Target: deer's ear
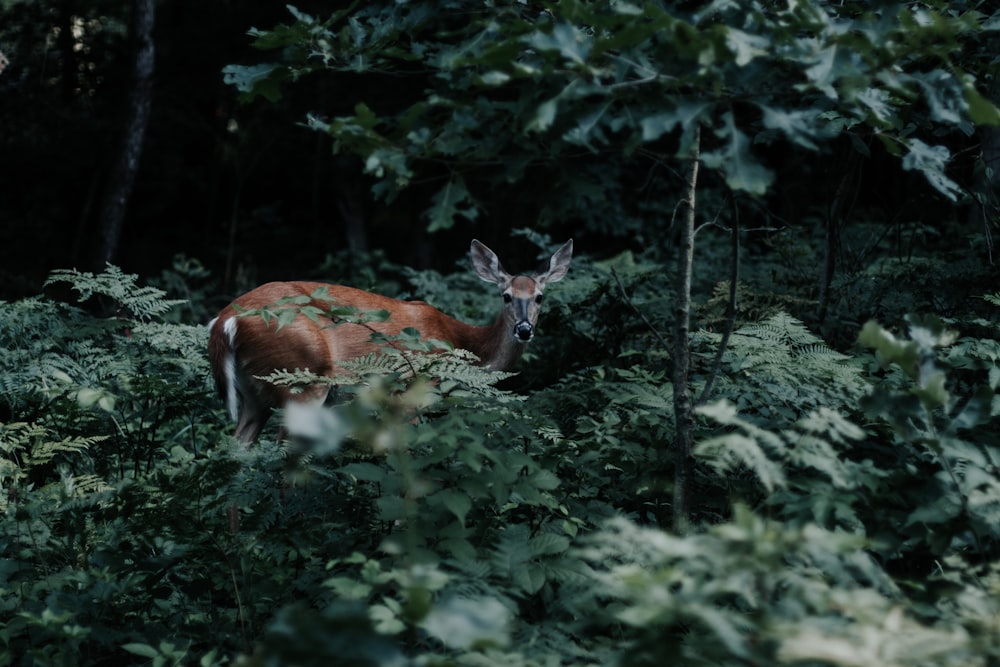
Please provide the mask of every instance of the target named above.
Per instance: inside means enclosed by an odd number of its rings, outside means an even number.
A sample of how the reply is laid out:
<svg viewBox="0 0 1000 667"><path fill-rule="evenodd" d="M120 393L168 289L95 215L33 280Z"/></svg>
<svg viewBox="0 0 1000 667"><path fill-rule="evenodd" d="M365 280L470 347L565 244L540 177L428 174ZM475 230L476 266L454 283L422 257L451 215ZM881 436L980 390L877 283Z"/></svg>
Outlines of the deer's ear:
<svg viewBox="0 0 1000 667"><path fill-rule="evenodd" d="M535 277L538 282L542 284L559 281L567 274L572 257L573 247L573 241L571 238L553 254L549 261L548 269Z"/></svg>
<svg viewBox="0 0 1000 667"><path fill-rule="evenodd" d="M470 255L473 267L476 273L482 280L504 287L511 278L504 270L496 254L482 243L475 239L471 242Z"/></svg>

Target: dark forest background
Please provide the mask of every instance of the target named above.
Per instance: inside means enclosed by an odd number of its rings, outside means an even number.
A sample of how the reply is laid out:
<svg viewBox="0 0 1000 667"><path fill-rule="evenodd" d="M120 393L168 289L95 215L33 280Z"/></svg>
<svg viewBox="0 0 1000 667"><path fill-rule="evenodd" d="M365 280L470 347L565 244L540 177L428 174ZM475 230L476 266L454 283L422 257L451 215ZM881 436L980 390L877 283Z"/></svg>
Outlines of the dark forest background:
<svg viewBox="0 0 1000 667"><path fill-rule="evenodd" d="M225 1L205 3L174 0L156 3L150 113L132 189L127 195L120 235L110 259L129 271L154 276L180 256L199 260L213 273L221 296L267 278L323 275L349 281L353 251L379 250L396 264L450 271L464 258L469 238L479 237L506 256L528 253L528 247L511 240L512 229L532 228L557 240L575 236L578 252L606 258L626 248L672 258L669 211L682 192L648 155L637 153L630 160L608 159L604 174L600 150L559 155L557 165L529 166L516 181L494 188L495 181L473 192L480 214L472 220L458 215L453 228L431 234L426 213L447 169L426 169L392 201L375 199L361 159L347 151L335 154L331 136L305 126L308 113L324 120L351 114L359 102L389 115L420 99L433 75L374 68L363 75L333 68L326 74L308 74L283 88L280 99L240 102L235 86L224 83L222 69L229 64L251 65L269 59L251 46L247 30L287 22L289 15L284 3ZM102 243L110 204L122 189L113 169L121 156L135 80L136 39L133 18L141 3L98 1L22 2L4 1L0 46L9 61L0 77L0 232L6 253L0 272L0 296L10 298L35 293L52 268L102 269L107 252ZM741 202L749 252L769 252L780 237L816 238L815 253L822 256L824 222L834 215L839 226L874 224L873 239L897 239L896 251L906 252L905 244L929 234L941 251L950 248L992 263L993 165L997 150L994 130L964 130L940 136L952 152L946 173L969 194L951 202L876 144L859 156L856 139L829 142L820 153L805 153L788 144L760 145L754 150L777 175L777 186ZM834 240L842 267L856 268L877 258ZM324 16L338 7L338 3L303 2L298 9ZM992 67L974 43L964 56L975 69ZM987 93L996 88L993 79L979 77ZM709 175L702 186L719 191Z"/></svg>
<svg viewBox="0 0 1000 667"><path fill-rule="evenodd" d="M304 126L305 114L337 115L349 112L359 100L389 104L408 95L395 76L311 78L290 90L279 103L239 103L234 87L223 82L223 66L261 60L246 33L251 27L272 25L289 18L283 2L181 2L156 2L151 113L114 263L142 275L156 275L179 255L198 259L232 290L238 273L242 288L254 280L312 275L328 255L346 250L380 249L395 262L413 267L452 270L457 260L464 260L470 238L478 237L500 250L508 246L510 229L535 226L538 212L530 199L498 198L488 202L489 216L444 234L430 235L421 214L430 190L417 186L392 208L375 204L359 158L334 155L331 139ZM101 243L104 208L118 185L110 178L122 144L133 78L134 44L130 30L133 2L74 1L3 2L0 47L10 61L0 78L0 179L0 242L9 250L0 269L0 297L9 298L36 293L50 270L57 268L101 269L104 264ZM545 224L557 238L581 233L570 218ZM302 11L330 12L338 3L299 2ZM597 250L606 239L596 234L580 242ZM545 191L545 183L525 183L534 198ZM628 245L624 229L615 243ZM421 83L402 83L418 92ZM520 269L533 268L533 258Z"/></svg>

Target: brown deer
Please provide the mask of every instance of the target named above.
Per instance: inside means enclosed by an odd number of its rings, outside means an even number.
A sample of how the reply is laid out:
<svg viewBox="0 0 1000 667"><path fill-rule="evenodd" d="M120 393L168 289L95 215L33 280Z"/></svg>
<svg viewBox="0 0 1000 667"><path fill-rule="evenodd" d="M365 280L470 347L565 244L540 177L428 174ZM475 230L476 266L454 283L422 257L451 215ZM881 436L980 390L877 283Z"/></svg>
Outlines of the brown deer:
<svg viewBox="0 0 1000 667"><path fill-rule="evenodd" d="M401 301L350 287L313 282L271 282L255 288L238 298L210 322L209 356L217 387L236 426L237 439L247 443L255 441L275 408L283 407L290 401L325 401L330 385L315 385L300 393L257 379L279 370L308 370L317 375L336 377L339 363L380 350L379 344L371 339L374 332L393 337L406 328L416 329L424 340L441 340L476 354L482 367L500 371L510 370L534 335L545 286L566 276L572 256L572 239L559 248L540 271L530 275L511 275L505 271L495 253L478 241L472 240L470 254L474 270L480 278L497 286L502 299L500 313L492 324L477 327L457 320L421 301ZM389 319L362 323L338 322L331 310L345 307L362 311L388 311ZM240 317L240 312L287 308L310 308L312 317L300 312L280 328L274 318L266 319L255 313Z"/></svg>

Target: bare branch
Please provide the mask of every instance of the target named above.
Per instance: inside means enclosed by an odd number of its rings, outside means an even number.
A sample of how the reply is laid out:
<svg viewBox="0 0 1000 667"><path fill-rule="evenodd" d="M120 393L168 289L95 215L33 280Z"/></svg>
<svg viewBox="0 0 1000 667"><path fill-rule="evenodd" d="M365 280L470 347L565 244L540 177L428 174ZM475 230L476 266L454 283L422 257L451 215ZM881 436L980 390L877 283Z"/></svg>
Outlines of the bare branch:
<svg viewBox="0 0 1000 667"><path fill-rule="evenodd" d="M696 199L700 152L700 128L696 127L686 183L687 187L687 214L681 225L678 260L678 297L676 331L674 346L673 398L675 421L675 465L673 511L674 530L679 533L686 533L690 524L689 508L690 490L692 478L692 458L694 418L689 382L690 366L690 320L696 210Z"/></svg>
<svg viewBox="0 0 1000 667"><path fill-rule="evenodd" d="M721 371L722 360L730 338L735 326L735 321L739 311L737 299L737 292L739 277L740 239L740 220L738 203L734 194L732 198L733 212L733 224L731 230L731 264L729 298L726 314L726 325L713 362L712 370L695 405L701 405L705 403L710 395L715 381Z"/></svg>

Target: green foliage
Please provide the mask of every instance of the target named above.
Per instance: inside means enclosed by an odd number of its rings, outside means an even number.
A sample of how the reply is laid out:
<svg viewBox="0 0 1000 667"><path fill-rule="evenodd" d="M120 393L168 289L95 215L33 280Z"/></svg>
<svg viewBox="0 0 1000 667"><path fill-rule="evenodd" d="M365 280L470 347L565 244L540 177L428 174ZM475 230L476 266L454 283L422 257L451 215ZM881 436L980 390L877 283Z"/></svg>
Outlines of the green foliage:
<svg viewBox="0 0 1000 667"><path fill-rule="evenodd" d="M925 220L902 229L871 204L872 221L827 241L842 270L830 289L836 332L876 352L829 343L808 316L817 301L811 234L783 234L769 226L737 284L740 318L720 355L728 294L722 271L721 219L767 208L762 199L789 168L804 171L817 204L781 226L839 231L839 214L820 191L842 154L885 159L917 173L947 199L964 193L950 159L974 125L997 122L996 106L978 89L995 79L992 39L998 24L978 3L595 3L480 5L449 3L359 3L319 18L291 8L290 24L252 32L277 62L225 71L239 92L275 100L308 77L351 83L371 74L392 90L307 119L342 151L359 156L387 207L404 189L427 188L416 200L429 230L485 218L502 199L547 230L561 220L612 239L637 238L633 250L576 258L570 276L548 295L541 328L515 377L485 373L461 353L403 331L338 379L336 406L287 407L290 441L237 445L208 386L204 327L178 323L207 320L206 271L183 257L151 287L112 266L102 273L56 272L49 286L75 290L80 306L38 295L0 307L0 664L300 664L309 662L404 665L703 664L962 665L1000 662L1000 569L998 565L1000 361L994 294L972 300L992 271L963 247L951 256L936 252L946 232ZM677 310L664 260L678 186L673 171L689 154L696 130L703 136L701 212L734 210L699 228L696 294L715 294L697 308L690 384L698 399L691 531L670 535L675 467L671 337ZM475 276L391 270L424 299L471 322L490 317ZM384 260L350 254L329 261L351 279L398 293ZM244 316L287 321L329 313L294 299ZM893 322L921 309L948 317L911 316L904 335L865 319ZM269 381L301 386L320 379L300 371L274 374ZM343 309L332 314L358 323L386 316ZM520 232L544 256L550 240L541 232Z"/></svg>
<svg viewBox="0 0 1000 667"><path fill-rule="evenodd" d="M336 150L357 154L375 180L374 193L390 200L416 180L431 176L438 185L425 212L429 230L448 229L460 217L475 221L485 205L480 193L544 175L553 183L546 219L569 204L562 197L583 198L607 206L623 180L607 178L623 162L638 158L675 162L688 156L696 127L706 127L701 160L732 190L763 196L773 185L776 171L761 155L762 149L783 144L799 155L816 152L836 138L849 137L855 149L868 156L875 140L906 169L921 173L937 192L955 201L964 192L948 172L951 151L941 139L941 132L969 132L974 124L1000 124L1000 111L977 88L978 61L956 59L963 47L994 28L987 15L974 11L956 12L919 2L885 3L871 9L814 1L779 7L772 3L640 4L578 1L540 9L530 4L471 9L464 3L364 3L319 18L291 8L292 23L250 31L258 48L282 54L274 63L226 67L226 78L249 100L257 94L276 101L284 85L311 76L386 74L419 78L422 84L389 105L363 99L351 113L329 119L310 115L309 125L332 136ZM599 212L578 205L574 212L592 228L600 228ZM639 212L620 205L618 218L628 219ZM580 167L572 170L559 167L564 160Z"/></svg>
<svg viewBox="0 0 1000 667"><path fill-rule="evenodd" d="M802 415L786 428L776 429L782 414L773 412L763 428L726 401L702 407L699 414L721 427L720 435L701 440L695 454L769 518L738 504L731 519L690 537L675 537L616 518L583 541L580 553L594 567L602 598L612 601L590 609L595 624L624 631L626 664L642 665L678 661L697 664L800 663L859 665L882 661L903 665L989 663L1000 650L993 634L996 605L996 511L1000 498L997 482L997 340L959 338L938 319L912 317L907 339L900 339L872 322L862 329L860 342L877 350L879 365L898 370L872 382L852 419L826 406ZM743 482L732 484L748 472L761 490L753 496ZM852 420L864 419L864 429Z"/></svg>
<svg viewBox="0 0 1000 667"><path fill-rule="evenodd" d="M724 368L715 397L730 397L741 411L751 410L768 421L780 416L783 421L822 406L840 408L855 401L866 387L859 365L851 362L850 357L830 348L801 322L781 311L765 320L743 326L734 331L723 359ZM721 335L701 330L695 338L695 350L707 358L719 344Z"/></svg>
<svg viewBox="0 0 1000 667"><path fill-rule="evenodd" d="M78 292L80 302L85 302L97 295L110 300L116 307L137 320L146 321L164 313L182 302L164 300L165 292L156 288L147 286L141 287L136 284L138 276L125 274L116 266L109 265L105 272L96 274L74 270L57 270L52 273L46 284L70 283L74 291Z"/></svg>
<svg viewBox="0 0 1000 667"><path fill-rule="evenodd" d="M201 351L205 338L202 327L168 325L155 320L173 306L158 289L136 285L135 278L112 267L100 275L60 271L52 281L69 281L82 298L99 298L115 315L95 318L80 308L40 298L0 305L4 422L0 426L2 506L8 518L4 525L4 643L8 654L36 664L87 662L100 655L116 655L125 639L121 624L165 592L155 588L165 562L175 557L169 529L161 520L146 522L170 501L160 493L150 493L150 478L175 476L191 462L184 447L197 450L202 445L196 424L207 415L206 361ZM153 635L158 622L148 618Z"/></svg>
<svg viewBox="0 0 1000 667"><path fill-rule="evenodd" d="M877 417L891 428L887 436L894 447L905 452L915 468L924 471L924 476L910 484L896 486L903 499L919 500L933 494L936 502L930 505L921 503L905 517L906 532L911 538L925 542L932 552L943 556L965 554L971 558L993 559L998 551L997 512L1000 507L1000 490L996 478L999 442L992 421L1000 402L996 396L998 376L995 361L999 350L995 341L966 339L956 344L958 334L934 317L909 317L909 339L901 340L872 321L861 330L860 343L876 349L880 365L899 369L893 382L879 387L866 397L862 405L868 415ZM904 545L889 545L905 552ZM962 369L949 375L948 368Z"/></svg>
<svg viewBox="0 0 1000 667"><path fill-rule="evenodd" d="M700 407L697 428L697 529L683 538L660 529L670 518L673 421L667 355L653 352L648 326L608 319L617 292L610 268L655 324L670 307L652 290L652 268L624 256L604 265L581 258L565 290L552 292L553 322L573 303L571 326L550 328L533 346L537 364L563 343L617 336L616 355L515 394L494 386L496 379L456 353L430 354L433 344L407 335L388 341L385 355L356 360L352 384L339 387L339 404L306 417L288 411L293 440L246 448L235 443L207 386L204 328L167 323L161 299L120 272L72 278L81 291L106 300L109 318L40 296L3 305L4 420L0 426L0 496L6 519L0 542L0 637L8 664L184 663L249 665L349 659L358 664L747 664L862 665L884 658L900 665L967 664L998 659L997 438L1000 345L994 335L956 335L952 331L991 331L980 324L912 317L905 338L869 323L860 337L878 355L833 352L801 322L782 312L736 329L722 358L710 402ZM412 275L444 309L471 307L481 286L463 276ZM696 390L710 377L718 334L703 330L694 341ZM295 373L287 381L315 380Z"/></svg>
<svg viewBox="0 0 1000 667"><path fill-rule="evenodd" d="M865 550L865 538L849 532L824 530L811 523L799 528L763 519L738 506L732 520L693 537L677 538L617 519L590 539L581 552L594 566L600 595L612 601L602 613L602 622L620 624L625 630L624 664L653 666L670 660L690 664L737 665L750 663L785 664L865 665L885 662L901 665L968 664L982 656L979 646L961 625L928 623L906 606L905 598Z"/></svg>

